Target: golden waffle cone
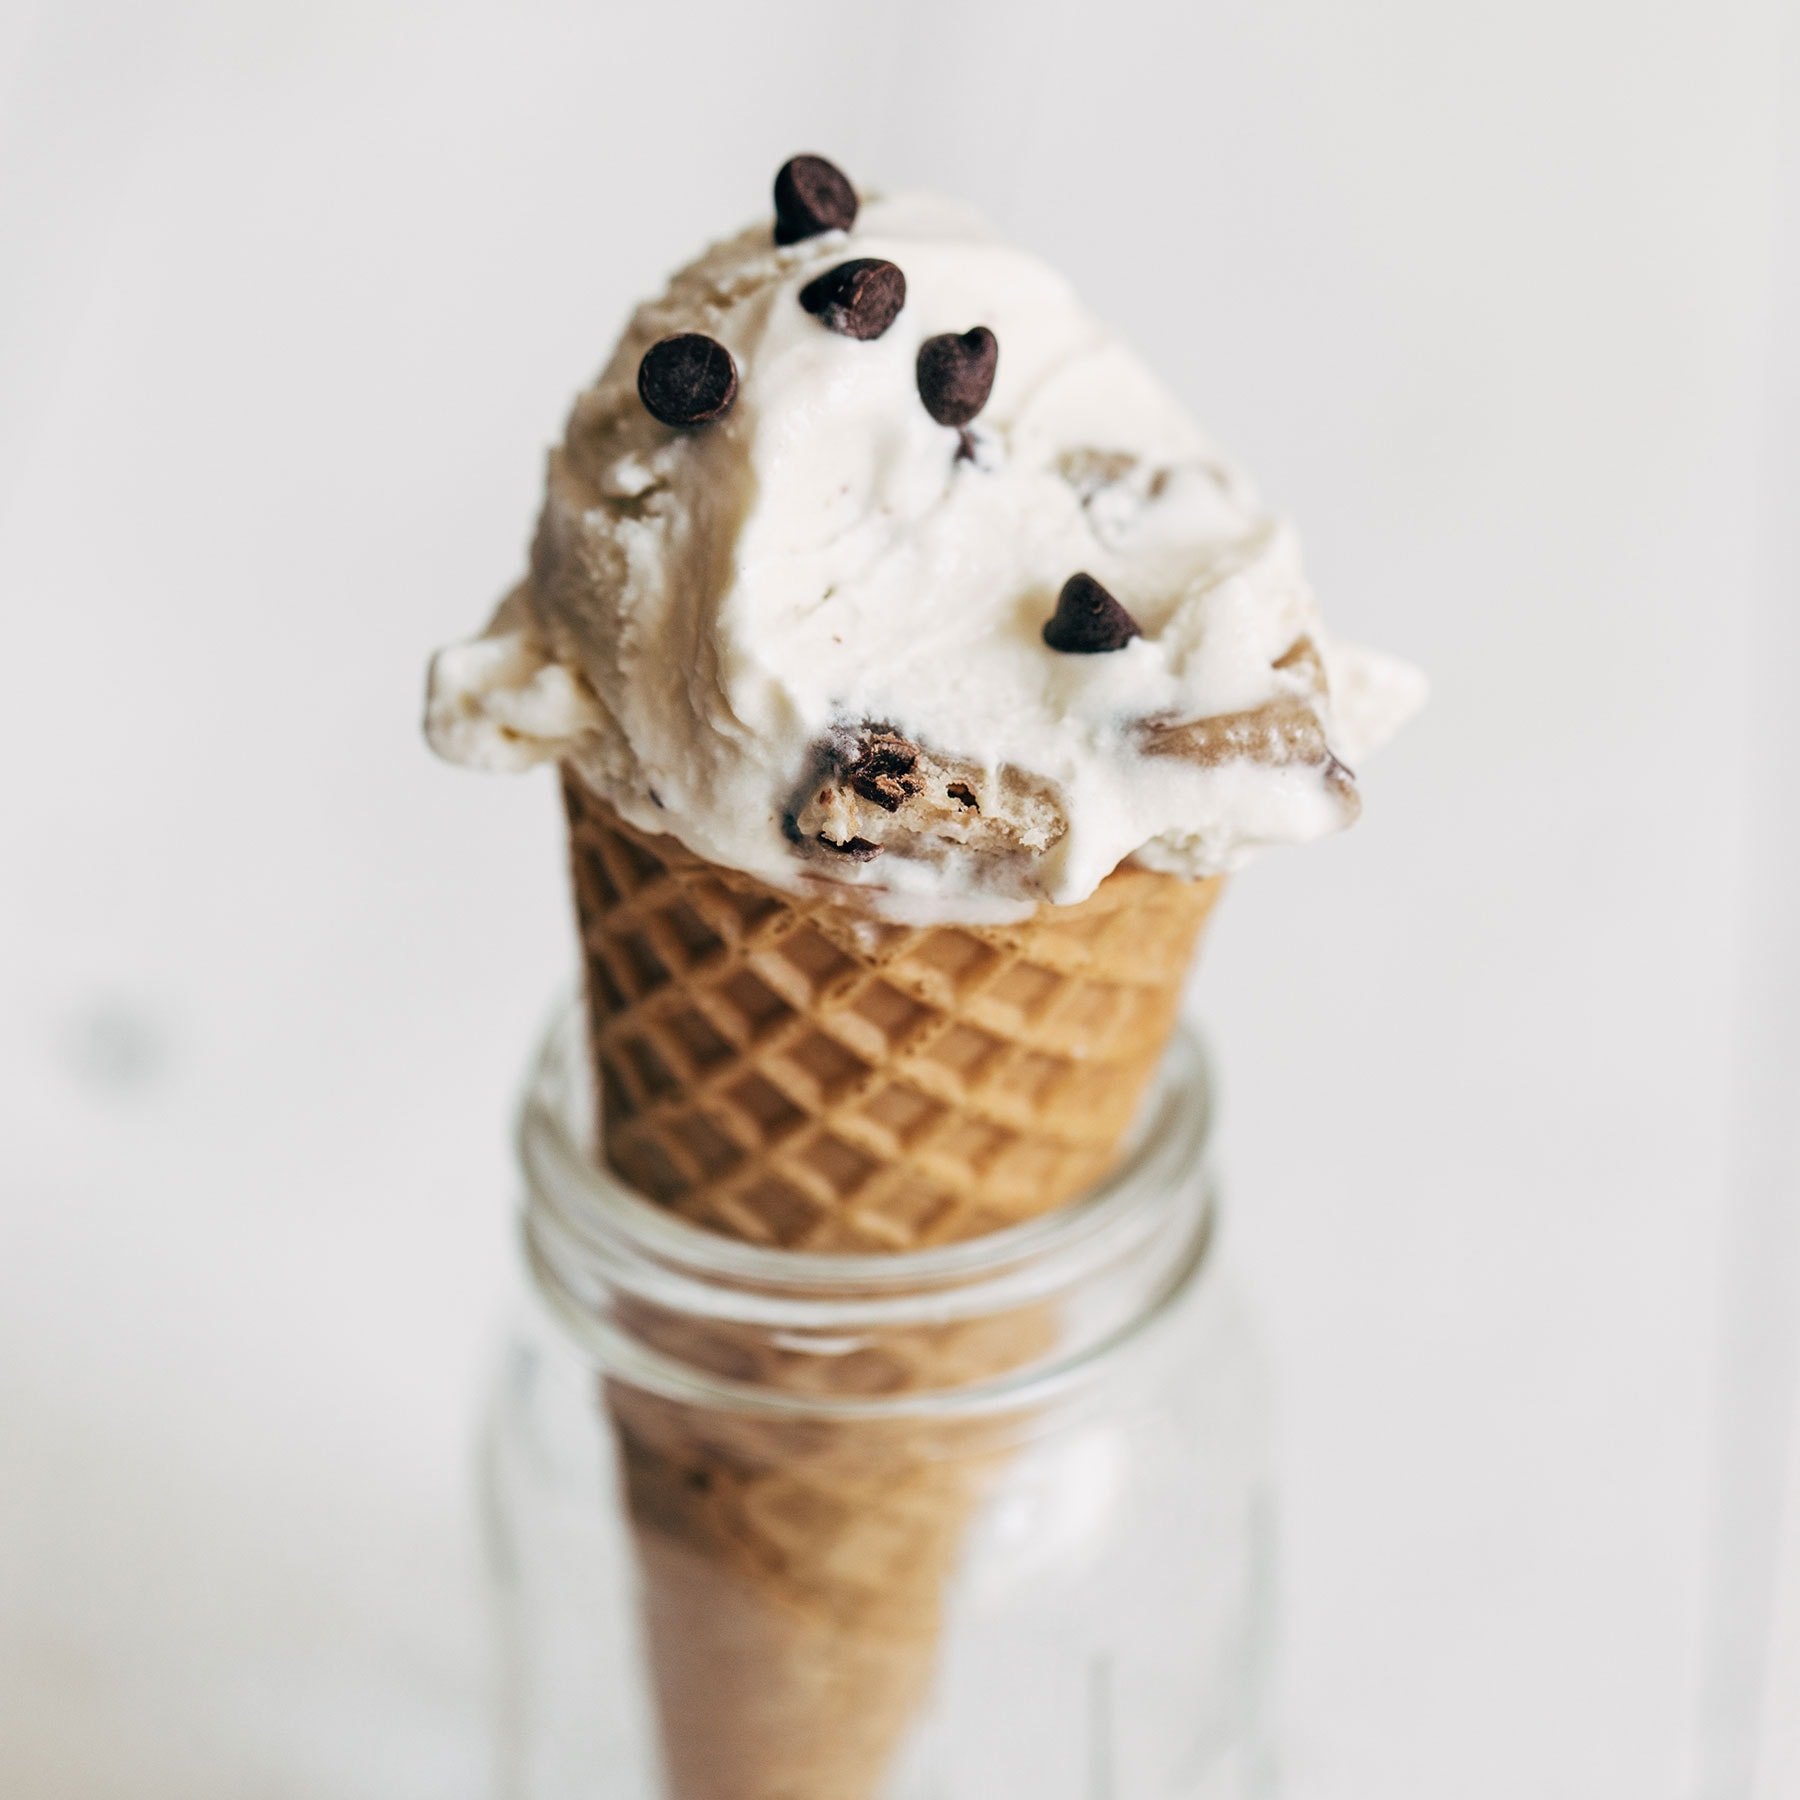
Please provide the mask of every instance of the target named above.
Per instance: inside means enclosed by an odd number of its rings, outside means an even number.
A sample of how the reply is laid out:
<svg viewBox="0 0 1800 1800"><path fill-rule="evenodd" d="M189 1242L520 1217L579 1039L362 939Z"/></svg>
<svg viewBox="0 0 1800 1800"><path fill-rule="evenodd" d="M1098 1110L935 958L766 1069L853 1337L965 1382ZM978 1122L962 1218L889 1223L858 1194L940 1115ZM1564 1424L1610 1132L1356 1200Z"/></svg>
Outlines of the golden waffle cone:
<svg viewBox="0 0 1800 1800"><path fill-rule="evenodd" d="M943 1597L965 1526L995 1453L917 1424L733 1422L614 1383L607 1394L618 1436L640 1578L645 1627L671 1800L873 1800L932 1681Z"/></svg>
<svg viewBox="0 0 1800 1800"><path fill-rule="evenodd" d="M1121 869L1088 900L999 927L898 927L837 896L797 897L630 828L567 771L564 782L605 1158L640 1193L700 1225L746 1241L825 1252L905 1251L986 1234L1065 1204L1108 1172L1168 1041L1195 941L1222 885ZM787 1420L697 1409L613 1382L606 1392L619 1439L671 1800L873 1800L931 1680L943 1593L998 1446L921 1422ZM1055 1322L1034 1307L1007 1317L912 1329L843 1355L780 1351L727 1325L644 1317L634 1327L693 1363L776 1390L889 1397L989 1380L1044 1353Z"/></svg>

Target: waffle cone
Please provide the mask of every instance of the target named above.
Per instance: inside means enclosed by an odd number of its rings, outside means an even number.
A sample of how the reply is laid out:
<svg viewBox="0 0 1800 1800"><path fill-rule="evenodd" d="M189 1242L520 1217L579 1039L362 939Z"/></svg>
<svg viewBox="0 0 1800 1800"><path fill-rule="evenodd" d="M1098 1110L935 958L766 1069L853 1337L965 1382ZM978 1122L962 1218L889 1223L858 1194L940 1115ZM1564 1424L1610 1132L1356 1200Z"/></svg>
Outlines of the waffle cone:
<svg viewBox="0 0 1800 1800"><path fill-rule="evenodd" d="M614 1172L645 1196L701 1226L745 1241L819 1252L906 1251L986 1234L1063 1205L1104 1177L1116 1157L1170 1035L1195 942L1222 885L1121 869L1089 899L1003 926L899 927L832 893L799 897L634 830L565 771L565 789L603 1149ZM970 1517L1003 1449L932 1424L795 1422L704 1410L608 1383L635 1546L670 1800L874 1800L931 1680L944 1593ZM691 1362L771 1388L872 1396L941 1390L995 1377L1044 1353L1056 1324L1039 1307L1002 1317L913 1330L831 1357L773 1348L725 1325L665 1318L635 1322Z"/></svg>

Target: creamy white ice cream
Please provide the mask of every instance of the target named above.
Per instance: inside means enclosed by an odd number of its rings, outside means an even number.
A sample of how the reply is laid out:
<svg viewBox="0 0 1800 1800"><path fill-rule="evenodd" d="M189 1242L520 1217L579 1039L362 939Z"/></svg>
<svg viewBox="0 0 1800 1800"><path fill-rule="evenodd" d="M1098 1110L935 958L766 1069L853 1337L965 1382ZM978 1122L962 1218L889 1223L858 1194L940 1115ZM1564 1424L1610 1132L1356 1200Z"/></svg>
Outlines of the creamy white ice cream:
<svg viewBox="0 0 1800 1800"><path fill-rule="evenodd" d="M530 569L479 639L441 652L432 669L426 729L445 757L494 770L565 759L633 825L674 835L702 857L791 888L833 882L901 918L995 920L1036 903L1079 901L1126 858L1193 877L1231 870L1263 845L1309 841L1347 824L1358 806L1350 768L1419 704L1424 683L1410 667L1328 638L1289 533L1131 352L1083 307L1060 276L940 199L870 200L854 224L777 248L767 221L710 250L641 310L554 452ZM673 333L704 333L730 352L737 389L722 415L684 429L658 422L639 395L639 367L651 345ZM936 421L921 399L917 361L927 339L988 327L1000 347L991 396L965 433ZM880 335L863 340L831 327L799 297L815 278L852 258L881 259L904 273L905 303ZM1140 628L1122 647L1091 655L1051 648L1043 629L1076 572L1100 582Z"/></svg>

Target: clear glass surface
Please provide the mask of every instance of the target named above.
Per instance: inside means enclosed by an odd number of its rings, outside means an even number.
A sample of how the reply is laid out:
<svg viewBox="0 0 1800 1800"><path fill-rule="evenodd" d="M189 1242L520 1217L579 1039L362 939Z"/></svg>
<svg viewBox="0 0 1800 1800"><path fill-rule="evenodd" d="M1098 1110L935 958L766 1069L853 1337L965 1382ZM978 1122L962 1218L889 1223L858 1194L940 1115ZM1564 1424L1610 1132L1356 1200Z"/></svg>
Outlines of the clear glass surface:
<svg viewBox="0 0 1800 1800"><path fill-rule="evenodd" d="M824 1258L739 1245L689 1227L624 1192L587 1153L589 1097L576 1030L565 1020L534 1071L521 1121L525 1246L534 1289L495 1386L485 1460L503 1711L501 1791L509 1800L1238 1800L1267 1793L1266 1713L1272 1534L1265 1386L1251 1321L1222 1261L1207 1144L1206 1073L1192 1042L1177 1042L1130 1155L1106 1186L1067 1212L972 1244L894 1257Z"/></svg>

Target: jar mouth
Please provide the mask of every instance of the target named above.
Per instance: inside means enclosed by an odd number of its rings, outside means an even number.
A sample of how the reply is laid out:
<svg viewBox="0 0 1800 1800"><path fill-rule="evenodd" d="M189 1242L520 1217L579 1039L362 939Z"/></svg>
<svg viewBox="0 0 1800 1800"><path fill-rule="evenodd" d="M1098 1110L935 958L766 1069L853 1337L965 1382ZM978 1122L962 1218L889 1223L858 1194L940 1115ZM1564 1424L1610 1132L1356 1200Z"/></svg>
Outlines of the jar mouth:
<svg viewBox="0 0 1800 1800"><path fill-rule="evenodd" d="M1105 1269L1138 1261L1152 1239L1169 1234L1168 1195L1183 1188L1200 1196L1185 1267L1168 1272L1186 1281L1203 1257L1211 1235L1211 1199L1205 1168L1212 1116L1212 1082L1199 1037L1184 1023L1177 1028L1115 1168L1080 1199L1027 1221L975 1238L909 1251L840 1253L787 1249L735 1239L690 1222L638 1194L608 1170L592 1144L596 1108L579 1000L570 1000L554 1016L530 1078L517 1120L517 1149L529 1189L523 1221L526 1254L538 1284L565 1325L599 1352L640 1364L642 1346L622 1345L606 1322L621 1296L667 1311L791 1334L855 1333L947 1324L1055 1301ZM1042 1383L1052 1371L1040 1364L1034 1371L951 1392L846 1403L859 1417L950 1403L958 1410ZM667 1390L684 1372L635 1367L629 1377ZM787 1411L783 1397L754 1390L742 1402ZM1140 1325L1159 1307L1159 1296L1147 1291L1133 1312ZM1105 1347L1096 1340L1061 1360L1071 1367ZM702 1382L712 1404L730 1384L708 1375ZM815 1394L803 1410L821 1410Z"/></svg>

